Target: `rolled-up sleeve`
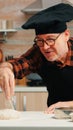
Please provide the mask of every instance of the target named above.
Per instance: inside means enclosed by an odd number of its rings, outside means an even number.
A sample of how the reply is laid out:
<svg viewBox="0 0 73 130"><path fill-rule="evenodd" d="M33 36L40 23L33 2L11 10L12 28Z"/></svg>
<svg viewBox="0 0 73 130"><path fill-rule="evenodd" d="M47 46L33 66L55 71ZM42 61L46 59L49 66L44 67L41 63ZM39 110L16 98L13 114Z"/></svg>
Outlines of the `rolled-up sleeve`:
<svg viewBox="0 0 73 130"><path fill-rule="evenodd" d="M38 47L34 45L33 47L29 49L26 53L22 55L18 58L14 58L14 59L7 61L12 64L13 68L13 73L14 71L15 78L20 79L21 79L25 76L32 72L37 72L41 64L41 55L40 51Z"/></svg>

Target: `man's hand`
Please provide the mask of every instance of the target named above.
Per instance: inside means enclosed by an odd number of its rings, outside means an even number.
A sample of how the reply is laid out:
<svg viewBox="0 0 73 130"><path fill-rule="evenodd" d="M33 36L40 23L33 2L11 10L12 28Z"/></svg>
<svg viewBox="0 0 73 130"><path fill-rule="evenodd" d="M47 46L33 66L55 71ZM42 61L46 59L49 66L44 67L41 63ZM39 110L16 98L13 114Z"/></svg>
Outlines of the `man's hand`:
<svg viewBox="0 0 73 130"><path fill-rule="evenodd" d="M11 99L9 98L14 94L14 90L15 84L14 75L12 71L12 65L10 63L4 62L5 63L1 63L0 66L0 86L1 88L4 92L7 99Z"/></svg>
<svg viewBox="0 0 73 130"><path fill-rule="evenodd" d="M50 114L54 113L55 108L68 107L73 108L73 101L67 101L65 102L58 102L48 107L45 111L45 113Z"/></svg>

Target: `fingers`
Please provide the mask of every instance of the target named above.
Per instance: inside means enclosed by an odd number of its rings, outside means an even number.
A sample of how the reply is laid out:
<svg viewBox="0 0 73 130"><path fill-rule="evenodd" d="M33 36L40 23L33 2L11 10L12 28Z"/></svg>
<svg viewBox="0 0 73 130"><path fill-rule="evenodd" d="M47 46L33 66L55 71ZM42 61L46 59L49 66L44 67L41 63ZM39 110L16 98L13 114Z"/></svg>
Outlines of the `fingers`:
<svg viewBox="0 0 73 130"><path fill-rule="evenodd" d="M2 83L3 77L0 77L0 87L4 86L3 85L3 81Z"/></svg>
<svg viewBox="0 0 73 130"><path fill-rule="evenodd" d="M55 105L52 105L46 109L45 112L46 114L50 114L54 113L55 107Z"/></svg>
<svg viewBox="0 0 73 130"><path fill-rule="evenodd" d="M7 99L8 99L12 98L10 97L13 96L14 92L15 82L13 72L8 68L2 68L6 70L2 70L1 68L0 75L1 79L0 82L0 86L4 92Z"/></svg>
<svg viewBox="0 0 73 130"><path fill-rule="evenodd" d="M15 83L13 72L11 78L9 78L9 82L10 90L10 95L12 95L13 97L14 93Z"/></svg>
<svg viewBox="0 0 73 130"><path fill-rule="evenodd" d="M47 114L53 114L54 113L54 109L49 110L48 108L47 108L44 113Z"/></svg>
<svg viewBox="0 0 73 130"><path fill-rule="evenodd" d="M9 99L14 95L14 92L15 82L13 73L10 73L7 78L6 76L4 80L5 82L5 84L4 85L6 98Z"/></svg>
<svg viewBox="0 0 73 130"><path fill-rule="evenodd" d="M63 107L67 108L65 107L73 108L73 101L65 101L61 102L58 102L52 105L45 110L46 115L47 114L51 114L54 113L55 109L55 108L59 108Z"/></svg>
<svg viewBox="0 0 73 130"><path fill-rule="evenodd" d="M4 86L3 86L6 98L9 99L10 97L10 90L9 81L9 77L4 77L4 81L3 79L4 83Z"/></svg>
<svg viewBox="0 0 73 130"><path fill-rule="evenodd" d="M54 104L49 107L45 110L45 113L50 114L54 113L56 107L57 108L63 107L63 102L58 102Z"/></svg>

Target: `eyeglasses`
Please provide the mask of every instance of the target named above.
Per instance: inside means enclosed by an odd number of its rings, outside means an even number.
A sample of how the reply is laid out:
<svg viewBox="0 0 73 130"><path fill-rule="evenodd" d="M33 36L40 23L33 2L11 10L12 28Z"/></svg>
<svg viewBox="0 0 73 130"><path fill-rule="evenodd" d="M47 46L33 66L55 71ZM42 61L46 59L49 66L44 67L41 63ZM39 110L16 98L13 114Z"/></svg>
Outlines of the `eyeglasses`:
<svg viewBox="0 0 73 130"><path fill-rule="evenodd" d="M45 40L41 38L36 37L34 40L34 42L37 46L42 47L44 46L44 42L45 43L49 46L53 46L54 45L56 40L58 39L61 34L61 32L55 39L51 38L48 38Z"/></svg>

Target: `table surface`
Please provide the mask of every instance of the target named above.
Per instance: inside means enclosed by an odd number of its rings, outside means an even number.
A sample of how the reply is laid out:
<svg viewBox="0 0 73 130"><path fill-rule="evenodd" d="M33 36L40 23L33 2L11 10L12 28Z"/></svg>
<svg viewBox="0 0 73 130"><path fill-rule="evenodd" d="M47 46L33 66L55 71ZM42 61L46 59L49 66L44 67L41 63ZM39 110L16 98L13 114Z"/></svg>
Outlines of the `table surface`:
<svg viewBox="0 0 73 130"><path fill-rule="evenodd" d="M17 128L17 130L21 129L22 130L25 128L28 130L30 129L28 128L32 128L30 130L33 128L35 128L35 130L38 128L45 128L45 130L55 130L55 129L57 130L57 128L61 130L61 129L63 130L63 128L67 130L69 129L70 130L72 129L73 130L73 123L71 119L56 119L54 118L54 114L46 114L43 112L28 111L24 111L26 112L21 112L21 117L20 119L6 120L0 120L0 130L8 130L9 127L9 130L12 130L13 128Z"/></svg>

